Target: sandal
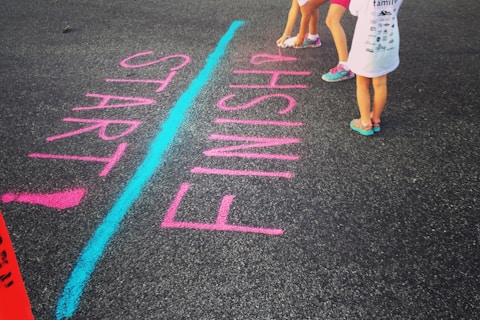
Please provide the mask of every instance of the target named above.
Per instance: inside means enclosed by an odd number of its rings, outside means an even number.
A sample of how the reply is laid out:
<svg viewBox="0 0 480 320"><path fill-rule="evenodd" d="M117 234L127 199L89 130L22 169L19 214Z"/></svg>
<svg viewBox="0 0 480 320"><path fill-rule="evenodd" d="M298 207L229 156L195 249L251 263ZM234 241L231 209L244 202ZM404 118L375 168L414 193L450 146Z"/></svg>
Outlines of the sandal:
<svg viewBox="0 0 480 320"><path fill-rule="evenodd" d="M372 124L371 123L367 124L365 124L360 120L362 119L355 119L350 122L350 128L355 131L365 136L373 135L374 132L372 128Z"/></svg>

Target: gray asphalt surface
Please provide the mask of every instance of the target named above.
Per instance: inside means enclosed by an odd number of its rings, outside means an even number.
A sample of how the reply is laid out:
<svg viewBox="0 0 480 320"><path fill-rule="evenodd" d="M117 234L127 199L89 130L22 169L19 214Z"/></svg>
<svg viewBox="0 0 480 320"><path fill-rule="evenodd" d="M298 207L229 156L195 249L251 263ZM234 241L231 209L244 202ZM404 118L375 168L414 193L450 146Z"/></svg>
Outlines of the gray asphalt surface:
<svg viewBox="0 0 480 320"><path fill-rule="evenodd" d="M389 78L389 100L382 119L382 132L365 138L348 129L349 121L358 116L354 80L335 84L323 82L319 77L338 61L333 41L323 21L328 7L321 8L321 48L279 51L274 42L282 33L290 1L225 1L82 0L44 1L3 0L0 6L0 121L1 147L0 195L14 193L45 194L81 188L88 191L79 204L65 209L19 201L0 203L17 255L36 319L61 319L61 298L74 294L65 288L85 247L113 207L125 205L121 200L171 110L205 67L207 59L235 21L243 21L208 79L195 97L158 167L135 199L104 248L70 319L480 319L480 169L480 93L479 36L480 2L472 0L446 1L405 1L399 15L401 38L401 65ZM234 195L227 218L229 225L282 230L280 235L161 226L183 183L191 184L178 208L175 221L215 224L223 196ZM142 122L133 132L115 140L100 140L97 130L53 140L46 139L86 127L67 118L128 120ZM139 64L175 54L191 57L163 91L157 92L158 83L105 81L109 79L164 79L181 58L138 68L124 68L119 63L126 58L145 51L153 54L130 60ZM236 144L231 137L292 138L295 143L236 151L258 156L205 156L204 151ZM128 143L124 154L106 175L99 176L106 163L31 157L40 154L110 157L121 143ZM242 73L238 70L276 70L306 73L280 76L279 83L306 86L302 88L239 88L231 85L268 83L269 74ZM131 107L75 109L100 103L94 94L149 99L150 105ZM288 172L292 177L198 173L194 167L255 172ZM261 54L292 57L296 60L253 64L250 59ZM244 119L295 122L298 126L240 124ZM352 37L355 19L347 13L343 20L348 39ZM260 102L249 108L239 108L258 97L283 94ZM105 134L112 136L124 132L125 126L110 126ZM286 95L296 102L290 112L278 113L287 107ZM266 154L295 156L287 159L266 158ZM225 97L229 111L216 106ZM222 123L217 119L231 119L236 123Z"/></svg>

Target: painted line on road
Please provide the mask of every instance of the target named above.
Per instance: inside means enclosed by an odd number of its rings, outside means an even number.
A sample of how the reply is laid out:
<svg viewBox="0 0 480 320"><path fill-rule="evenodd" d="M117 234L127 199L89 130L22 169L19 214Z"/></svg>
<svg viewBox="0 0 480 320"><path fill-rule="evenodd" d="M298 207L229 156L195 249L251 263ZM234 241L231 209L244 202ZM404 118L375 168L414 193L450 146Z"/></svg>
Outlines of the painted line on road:
<svg viewBox="0 0 480 320"><path fill-rule="evenodd" d="M90 279L91 275L95 269L97 263L103 254L110 240L118 229L120 223L142 192L143 188L163 161L163 156L166 150L173 141L185 117L185 114L203 87L209 80L214 70L225 53L228 45L233 38L237 29L243 25L244 21L234 21L220 40L215 49L206 60L206 65L192 82L189 88L180 96L175 105L170 111L167 119L162 124L159 132L153 141L145 158L124 190L95 232L80 255L57 303L56 314L57 319L71 318L77 309L85 287Z"/></svg>

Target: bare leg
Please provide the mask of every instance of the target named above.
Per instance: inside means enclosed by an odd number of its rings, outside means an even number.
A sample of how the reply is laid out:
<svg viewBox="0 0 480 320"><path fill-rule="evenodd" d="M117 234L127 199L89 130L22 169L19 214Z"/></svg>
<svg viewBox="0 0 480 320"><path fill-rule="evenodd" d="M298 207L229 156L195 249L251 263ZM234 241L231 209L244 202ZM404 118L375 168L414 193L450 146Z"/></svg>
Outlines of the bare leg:
<svg viewBox="0 0 480 320"><path fill-rule="evenodd" d="M356 78L356 87L357 101L360 114L360 118L363 123L367 124L371 122L370 116L371 110L371 103L370 86L372 79L365 77L357 75Z"/></svg>
<svg viewBox="0 0 480 320"><path fill-rule="evenodd" d="M309 34L314 35L318 34L318 29L319 13L317 8L313 14L310 19L309 24Z"/></svg>
<svg viewBox="0 0 480 320"><path fill-rule="evenodd" d="M318 30L319 12L319 7L327 2L329 0L309 0L309 1L312 5L313 8L315 8L315 12L312 15L309 26L309 33L315 35L313 34L318 34Z"/></svg>
<svg viewBox="0 0 480 320"><path fill-rule="evenodd" d="M331 4L329 8L326 20L326 23L332 35L337 51L339 62L346 62L348 59L348 51L346 35L344 30L341 24L341 20L347 9L341 5L335 4Z"/></svg>
<svg viewBox="0 0 480 320"><path fill-rule="evenodd" d="M372 79L372 82L374 90L373 108L372 115L372 120L375 122L380 122L380 117L382 113L386 103L387 99L387 74L382 76L378 77Z"/></svg>

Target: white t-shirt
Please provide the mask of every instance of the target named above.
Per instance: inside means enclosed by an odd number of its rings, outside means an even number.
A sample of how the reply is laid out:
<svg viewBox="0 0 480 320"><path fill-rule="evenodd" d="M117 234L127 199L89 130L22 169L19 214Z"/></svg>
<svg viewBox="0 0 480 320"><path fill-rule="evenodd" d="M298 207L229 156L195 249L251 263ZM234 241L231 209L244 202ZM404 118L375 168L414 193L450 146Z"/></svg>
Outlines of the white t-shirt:
<svg viewBox="0 0 480 320"><path fill-rule="evenodd" d="M403 0L351 0L349 9L352 14L358 17L355 29L348 61L348 67L355 73L362 76L371 78L380 76L391 72L397 68L399 64L399 50L400 40L397 16L398 12Z"/></svg>

